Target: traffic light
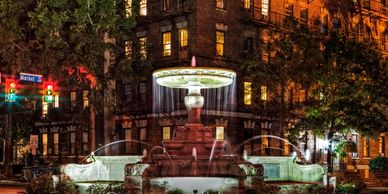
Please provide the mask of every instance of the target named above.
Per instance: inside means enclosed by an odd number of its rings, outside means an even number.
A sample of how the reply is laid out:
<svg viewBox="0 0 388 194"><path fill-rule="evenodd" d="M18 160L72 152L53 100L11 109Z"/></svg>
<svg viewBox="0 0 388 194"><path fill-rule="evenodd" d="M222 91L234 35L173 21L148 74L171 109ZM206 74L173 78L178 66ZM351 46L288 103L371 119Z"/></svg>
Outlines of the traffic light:
<svg viewBox="0 0 388 194"><path fill-rule="evenodd" d="M6 101L13 102L15 101L16 97L16 82L13 80L6 80Z"/></svg>
<svg viewBox="0 0 388 194"><path fill-rule="evenodd" d="M53 94L53 86L50 84L49 83L46 87L46 89L44 93L44 101L48 103L52 103L54 99Z"/></svg>

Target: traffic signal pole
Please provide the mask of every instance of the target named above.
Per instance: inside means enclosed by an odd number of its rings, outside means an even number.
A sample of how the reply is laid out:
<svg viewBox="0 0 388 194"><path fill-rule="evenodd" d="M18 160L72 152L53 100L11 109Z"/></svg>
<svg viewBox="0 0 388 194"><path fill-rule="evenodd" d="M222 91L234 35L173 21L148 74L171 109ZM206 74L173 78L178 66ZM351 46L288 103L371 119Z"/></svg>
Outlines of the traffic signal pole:
<svg viewBox="0 0 388 194"><path fill-rule="evenodd" d="M4 157L5 155L4 161L5 169L4 176L7 177L12 177L13 175L12 167L13 157L13 153L12 134L12 122L13 108L13 104L12 102L8 102L10 103L9 110L10 111L6 111L5 118L5 144Z"/></svg>

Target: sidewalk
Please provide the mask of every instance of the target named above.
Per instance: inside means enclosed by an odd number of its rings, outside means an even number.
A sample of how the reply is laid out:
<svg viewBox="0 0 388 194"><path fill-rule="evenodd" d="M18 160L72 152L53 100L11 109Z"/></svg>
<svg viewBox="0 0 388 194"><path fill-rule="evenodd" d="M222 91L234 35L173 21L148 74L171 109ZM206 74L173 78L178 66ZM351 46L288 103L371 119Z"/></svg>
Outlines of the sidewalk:
<svg viewBox="0 0 388 194"><path fill-rule="evenodd" d="M368 187L368 188L360 192L362 193L359 194L383 194L388 193L388 187Z"/></svg>

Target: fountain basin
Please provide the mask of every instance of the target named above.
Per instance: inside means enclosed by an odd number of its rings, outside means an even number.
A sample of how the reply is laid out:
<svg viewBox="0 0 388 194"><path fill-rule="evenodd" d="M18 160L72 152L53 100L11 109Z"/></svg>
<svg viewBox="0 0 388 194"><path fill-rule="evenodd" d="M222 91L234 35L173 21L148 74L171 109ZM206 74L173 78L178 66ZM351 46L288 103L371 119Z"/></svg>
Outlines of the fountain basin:
<svg viewBox="0 0 388 194"><path fill-rule="evenodd" d="M154 178L149 180L149 185L150 183L151 188L158 186L163 187L168 191L176 189L180 189L185 193L193 193L196 189L197 193L203 193L206 191L216 191L220 193L236 193L239 184L239 180L234 178L218 177L165 177L161 178Z"/></svg>

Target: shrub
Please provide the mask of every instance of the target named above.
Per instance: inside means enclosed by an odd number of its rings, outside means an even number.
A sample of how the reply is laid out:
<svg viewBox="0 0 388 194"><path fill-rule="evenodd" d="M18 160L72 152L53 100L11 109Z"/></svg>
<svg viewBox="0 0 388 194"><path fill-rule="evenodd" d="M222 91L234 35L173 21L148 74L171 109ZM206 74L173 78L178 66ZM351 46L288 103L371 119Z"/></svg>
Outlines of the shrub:
<svg viewBox="0 0 388 194"><path fill-rule="evenodd" d="M26 189L26 192L30 194L48 194L54 191L54 188L52 176L48 174L45 174L33 179L32 179Z"/></svg>
<svg viewBox="0 0 388 194"><path fill-rule="evenodd" d="M79 193L79 192L75 184L71 181L60 181L56 184L55 189L55 191L59 194L72 194Z"/></svg>
<svg viewBox="0 0 388 194"><path fill-rule="evenodd" d="M168 194L184 194L183 190L176 188L173 190L171 190L166 193Z"/></svg>
<svg viewBox="0 0 388 194"><path fill-rule="evenodd" d="M356 194L360 193L362 189L359 185L352 183L346 183L342 184L339 184L337 187L337 192L340 194Z"/></svg>
<svg viewBox="0 0 388 194"><path fill-rule="evenodd" d="M375 173L379 171L380 170L384 169L384 166L387 165L388 165L388 158L383 157L379 156L378 157L371 159L369 163L369 166L372 172Z"/></svg>
<svg viewBox="0 0 388 194"><path fill-rule="evenodd" d="M119 182L114 182L107 185L99 184L94 184L88 187L88 188L86 191L86 193L91 194L102 194L111 193L120 194L124 194L125 192L123 185L123 183Z"/></svg>

